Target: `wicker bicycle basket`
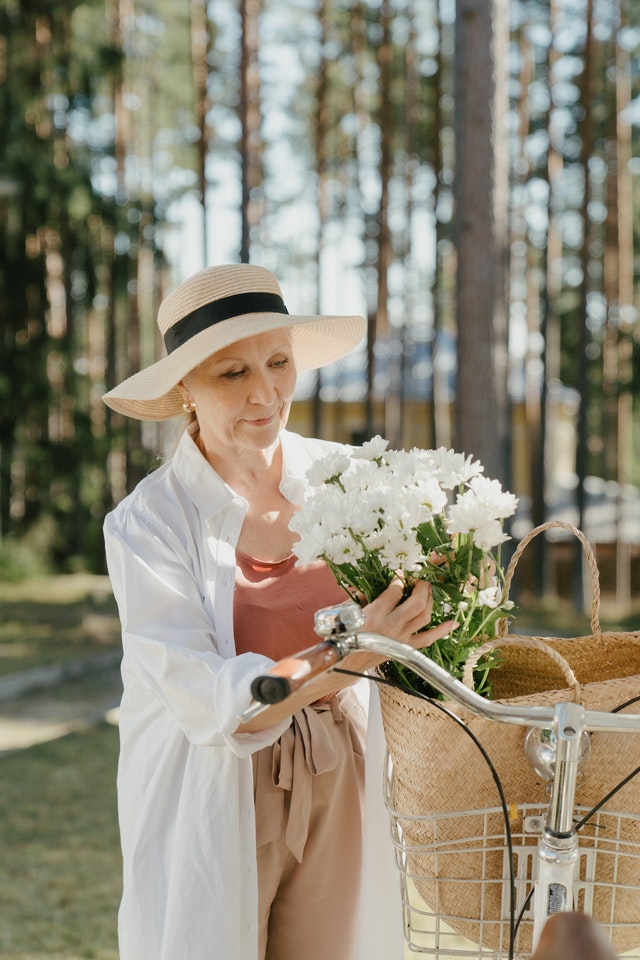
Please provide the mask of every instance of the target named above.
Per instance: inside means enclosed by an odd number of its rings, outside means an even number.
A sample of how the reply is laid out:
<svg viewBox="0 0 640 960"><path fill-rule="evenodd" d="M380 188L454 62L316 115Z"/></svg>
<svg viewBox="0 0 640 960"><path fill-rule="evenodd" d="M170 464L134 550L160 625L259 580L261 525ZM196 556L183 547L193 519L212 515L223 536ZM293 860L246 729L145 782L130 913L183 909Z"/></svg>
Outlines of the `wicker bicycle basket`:
<svg viewBox="0 0 640 960"><path fill-rule="evenodd" d="M498 806L498 791L486 761L465 730L433 704L385 685L379 686L385 736L393 766L393 814L402 835L407 870L423 900L463 936L477 943L481 926L483 947L491 949L504 941L505 830L501 815L496 813L488 831L492 839L479 846L477 840L484 810ZM640 633L601 632L599 615L600 596L598 571L593 552L584 535L571 525L560 521L539 526L520 542L504 578L507 593L519 559L530 540L553 525L567 529L582 542L592 581L591 634L574 638L535 638L506 635L506 621L495 640L478 648L475 659L499 645L503 665L494 671L493 699L521 704L546 705L577 699L588 708L612 712L640 694ZM638 776L625 785L603 809L624 812L615 857L600 857L596 864L591 912L614 928L614 947L621 953L640 945L640 886L638 853L640 849L640 780ZM524 728L482 719L449 700L446 704L480 740L497 770L516 831L520 809L529 804L546 804L547 784L533 770L523 752ZM591 752L575 801L589 811L640 764L640 736L599 733L591 736ZM586 851L597 844L596 827L588 822L580 834L580 847ZM525 925L518 949L527 957L531 951L530 926ZM473 664L468 662L465 681L470 686ZM448 856L437 856L436 850L446 851ZM532 852L538 837L531 836Z"/></svg>

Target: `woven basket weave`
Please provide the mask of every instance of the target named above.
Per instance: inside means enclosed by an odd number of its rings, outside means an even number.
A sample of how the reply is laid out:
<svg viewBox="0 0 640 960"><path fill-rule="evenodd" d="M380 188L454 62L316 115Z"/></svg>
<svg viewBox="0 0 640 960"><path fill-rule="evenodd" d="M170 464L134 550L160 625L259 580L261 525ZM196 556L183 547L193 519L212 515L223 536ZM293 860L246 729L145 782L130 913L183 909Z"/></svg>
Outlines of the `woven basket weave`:
<svg viewBox="0 0 640 960"><path fill-rule="evenodd" d="M499 805L497 788L481 753L461 728L434 705L381 684L380 695L384 728L394 772L393 805L400 817L410 872L416 875L419 894L436 911L452 919L447 920L462 935L477 943L480 934L478 920L495 919L495 927L482 922L482 946L494 949L499 944L503 880L504 825L499 814L489 832L497 837L481 850L470 839L482 831L480 811ZM501 646L503 665L493 673L494 699L521 704L552 705L563 700L579 700L586 707L610 712L640 693L640 633L602 633L599 620L599 576L592 549L582 533L567 523L555 522L536 528L518 545L504 579L507 593L519 558L532 538L552 526L566 528L581 540L591 573L592 595L591 634L573 639L508 636L499 630L498 639L477 649L476 659L493 646ZM611 910L616 927L615 948L620 953L640 945L640 896L637 858L640 841L640 820L624 819L622 842L631 844L630 855L617 857L615 903L612 903L613 857L597 859L593 914L609 921ZM527 762L522 748L526 729L476 717L455 703L446 703L479 738L498 771L508 804L517 819L517 805L546 803L546 786ZM640 763L640 735L592 734L591 753L576 799L580 806L591 808ZM635 778L617 794L606 809L640 815L640 778ZM479 811L476 817L446 817L438 822L437 842L456 854L435 858L432 853L420 853L421 845L432 849L435 839L434 814ZM530 953L530 927L524 927L519 950ZM590 848L589 824L580 833L581 848ZM466 681L468 686L473 665L467 664ZM484 884L463 883L484 878Z"/></svg>

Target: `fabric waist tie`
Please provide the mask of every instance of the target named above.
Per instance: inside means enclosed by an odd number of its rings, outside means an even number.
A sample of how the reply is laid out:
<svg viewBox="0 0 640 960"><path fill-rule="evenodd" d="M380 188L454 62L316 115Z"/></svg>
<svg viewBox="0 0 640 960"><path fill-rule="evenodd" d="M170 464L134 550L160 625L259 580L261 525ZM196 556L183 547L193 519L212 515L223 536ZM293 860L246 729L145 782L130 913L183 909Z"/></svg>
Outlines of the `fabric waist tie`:
<svg viewBox="0 0 640 960"><path fill-rule="evenodd" d="M312 777L335 770L339 761L332 735L334 723L343 721L343 717L337 697L333 696L323 702L302 709L293 716L291 725L275 744L254 754L254 791L256 803L256 833L257 847L284 835L285 844L300 863L307 838L312 801Z"/></svg>

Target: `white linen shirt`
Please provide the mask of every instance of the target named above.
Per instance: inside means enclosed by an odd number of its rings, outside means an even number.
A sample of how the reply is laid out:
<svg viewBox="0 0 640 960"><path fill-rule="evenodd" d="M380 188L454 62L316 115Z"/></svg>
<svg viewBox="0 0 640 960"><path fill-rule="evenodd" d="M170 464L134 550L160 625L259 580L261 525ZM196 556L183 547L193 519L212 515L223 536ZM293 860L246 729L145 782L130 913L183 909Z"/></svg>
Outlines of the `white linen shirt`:
<svg viewBox="0 0 640 960"><path fill-rule="evenodd" d="M273 663L258 653L235 654L233 634L233 597L235 578L235 551L248 503L224 483L201 454L188 430L183 434L172 459L142 481L105 519L105 537L108 568L122 623L124 691L119 716L121 746L118 773L118 807L123 857L123 892L118 921L120 960L255 960L257 954L257 878L251 754L275 741L290 724L288 719L264 731L236 734L239 712L249 704L250 681ZM304 475L311 463L338 445L325 441L305 439L284 430L282 494L293 503L301 503L305 489ZM367 949L367 960L401 958L403 947L379 953L381 928L378 915L375 956ZM370 907L382 889L378 882L369 895ZM380 865L368 863L365 877ZM400 929L399 911L393 922Z"/></svg>

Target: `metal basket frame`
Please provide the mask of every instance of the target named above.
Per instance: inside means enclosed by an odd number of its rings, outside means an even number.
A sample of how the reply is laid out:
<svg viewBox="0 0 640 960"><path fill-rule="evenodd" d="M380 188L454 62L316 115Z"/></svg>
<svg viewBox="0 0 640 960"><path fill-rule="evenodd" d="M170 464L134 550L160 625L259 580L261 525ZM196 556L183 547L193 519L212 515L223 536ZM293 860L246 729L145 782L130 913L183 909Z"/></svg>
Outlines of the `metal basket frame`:
<svg viewBox="0 0 640 960"><path fill-rule="evenodd" d="M504 829L496 831L496 822L504 824L502 807L497 807L420 816L406 814L394 806L392 761L387 754L384 782L384 793L401 890L405 940L408 952L439 958L498 960L509 957L510 925L509 883L503 880L466 877L459 882L478 886L480 905L480 917L472 919L475 930L474 941L461 936L459 929L469 923L469 918L450 914L424 902L415 885L427 879L438 900L438 860L459 853L459 843L438 837L447 822L470 818L476 827L464 840L466 852L475 852L482 856L501 850L503 858L503 877L508 877L508 848ZM588 846L580 846L579 880L576 888L577 908L594 916L611 939L621 925L613 919L616 897L621 892L640 892L640 845L630 843L621 836L623 823L638 820L637 814L602 808L590 819L587 828ZM523 804L510 809L515 888L516 918L520 913L537 875L537 842L545 822L546 808L545 804ZM403 826L410 820L429 824L434 841L418 845L406 843ZM501 917L484 915L484 893L489 885L501 886ZM618 859L623 856L637 861L637 883L618 882ZM529 906L523 913L521 928L516 935L514 956L528 958L531 950L519 948L523 931L532 926L532 910ZM623 955L630 960L640 960L640 915L636 922L623 925L639 946ZM426 878L415 872L416 855L430 857L436 877ZM608 914L594 907L594 892L606 890L610 906ZM612 879L606 882L596 881L596 862L602 864L602 858L607 858L607 873ZM575 806L576 819L590 812L586 807ZM491 926L493 945L484 944L485 932ZM496 929L499 929L499 944L495 944ZM477 832L478 817L483 829Z"/></svg>

